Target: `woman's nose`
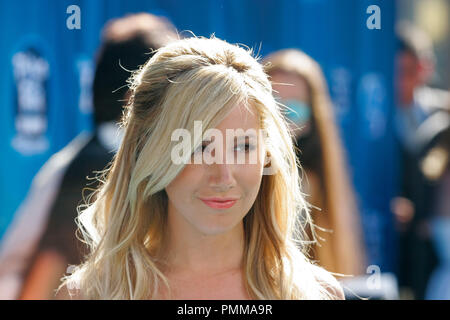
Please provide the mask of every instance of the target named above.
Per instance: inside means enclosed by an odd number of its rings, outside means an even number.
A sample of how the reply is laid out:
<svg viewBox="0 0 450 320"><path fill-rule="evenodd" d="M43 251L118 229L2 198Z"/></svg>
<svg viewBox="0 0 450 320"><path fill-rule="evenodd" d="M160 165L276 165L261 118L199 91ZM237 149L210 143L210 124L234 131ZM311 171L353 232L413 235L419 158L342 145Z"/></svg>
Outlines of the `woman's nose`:
<svg viewBox="0 0 450 320"><path fill-rule="evenodd" d="M210 187L215 189L219 192L224 192L234 187L236 184L233 173L232 165L224 163L221 164L215 163L210 165L209 166L209 172L210 176L209 177Z"/></svg>

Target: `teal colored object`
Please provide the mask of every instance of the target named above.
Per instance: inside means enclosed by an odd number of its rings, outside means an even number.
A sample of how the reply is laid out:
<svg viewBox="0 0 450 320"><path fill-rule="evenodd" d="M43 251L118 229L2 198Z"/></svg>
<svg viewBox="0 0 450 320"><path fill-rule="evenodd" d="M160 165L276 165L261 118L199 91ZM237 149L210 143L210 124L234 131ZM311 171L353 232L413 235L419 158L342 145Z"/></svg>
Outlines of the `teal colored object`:
<svg viewBox="0 0 450 320"><path fill-rule="evenodd" d="M286 115L287 117L298 125L301 125L306 123L310 120L311 116L311 109L309 105L303 102L296 100L288 100L283 103L283 104L288 107L287 113Z"/></svg>

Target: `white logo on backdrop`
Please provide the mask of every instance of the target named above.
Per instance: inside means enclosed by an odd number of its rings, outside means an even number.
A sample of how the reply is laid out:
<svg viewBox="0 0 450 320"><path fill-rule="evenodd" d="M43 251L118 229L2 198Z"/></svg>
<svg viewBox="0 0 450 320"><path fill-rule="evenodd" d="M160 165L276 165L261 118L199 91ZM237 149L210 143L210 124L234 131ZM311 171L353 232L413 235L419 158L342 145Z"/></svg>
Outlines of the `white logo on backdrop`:
<svg viewBox="0 0 450 320"><path fill-rule="evenodd" d="M16 134L12 141L13 148L22 154L29 155L43 152L48 149L49 144L45 134L47 127L47 82L49 74L49 64L35 49L28 49L15 54L12 59L16 92L16 105L15 124Z"/></svg>

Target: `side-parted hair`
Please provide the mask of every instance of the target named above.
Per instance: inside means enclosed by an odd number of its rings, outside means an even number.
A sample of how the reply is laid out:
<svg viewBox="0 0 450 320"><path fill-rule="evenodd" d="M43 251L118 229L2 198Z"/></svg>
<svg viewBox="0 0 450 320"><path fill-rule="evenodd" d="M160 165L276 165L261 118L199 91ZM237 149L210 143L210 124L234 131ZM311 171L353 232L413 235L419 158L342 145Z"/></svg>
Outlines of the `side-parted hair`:
<svg viewBox="0 0 450 320"><path fill-rule="evenodd" d="M236 105L240 104L257 112L261 129L265 131L264 140L271 167L276 168L271 174L263 175L260 189L254 204L244 219L245 244L244 251L244 275L247 292L254 299L331 299L335 297L317 275L318 267L312 264L305 254L310 242L306 240L305 228L310 224L309 209L302 192L297 160L291 135L279 104L273 98L271 85L261 65L249 50L213 37L209 39L195 37L172 42L157 51L151 59L136 72L130 80L131 97L122 121L125 132L123 141L109 169L105 173L102 185L78 217L79 228L92 251L84 263L76 267L63 284L69 289L77 289L84 299L155 299L164 284L170 292L170 286L161 268L164 262L162 249L166 240L168 199L165 188L185 167L171 162L171 151L176 142L170 140L174 129L183 128L193 132L194 120L202 120L203 131L217 126ZM193 142L192 152L202 143L201 138Z"/></svg>

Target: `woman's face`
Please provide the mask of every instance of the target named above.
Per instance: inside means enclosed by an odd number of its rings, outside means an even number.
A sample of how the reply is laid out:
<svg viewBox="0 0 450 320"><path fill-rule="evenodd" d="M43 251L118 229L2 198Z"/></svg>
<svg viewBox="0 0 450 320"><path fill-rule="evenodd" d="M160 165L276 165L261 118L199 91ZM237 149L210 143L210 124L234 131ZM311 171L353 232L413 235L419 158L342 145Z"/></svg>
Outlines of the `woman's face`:
<svg viewBox="0 0 450 320"><path fill-rule="evenodd" d="M305 80L301 77L295 74L277 71L270 74L272 83L272 87L281 100L279 101L296 112L294 113L291 112L288 116L295 124L290 126L290 130L294 130L296 138L310 130L309 122L311 117L310 96L308 86ZM300 131L299 128L303 128Z"/></svg>
<svg viewBox="0 0 450 320"><path fill-rule="evenodd" d="M265 156L266 152L263 141L263 136L259 129L259 121L256 111L252 108L251 112L241 105L236 105L226 118L216 127L222 134L223 138L222 147L209 151L206 147L208 142L203 143L203 148L197 149L196 153L204 151L203 156L210 151L212 156L220 155L214 163L203 161L200 165L193 162L187 164L180 173L165 189L169 200L168 204L169 224L177 224L178 229L189 228L204 235L209 235L225 233L238 225L251 208L258 194L262 178ZM247 131L255 133L255 136L242 139L232 139L235 141L226 141L226 129ZM245 164L236 160L239 153L245 153ZM227 163L226 153L234 159L234 163ZM256 161L249 161L250 157L255 157Z"/></svg>

